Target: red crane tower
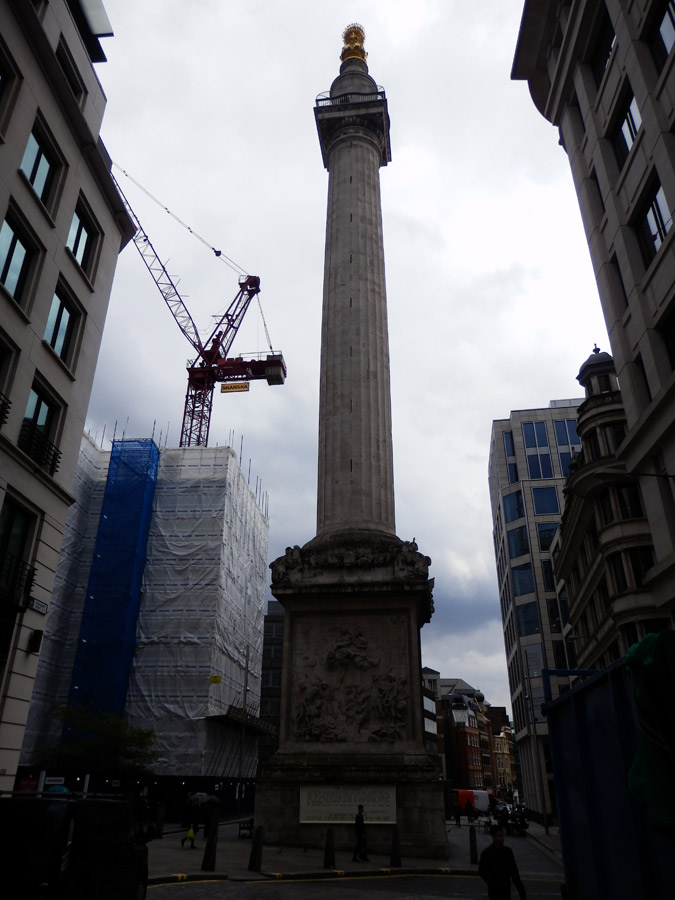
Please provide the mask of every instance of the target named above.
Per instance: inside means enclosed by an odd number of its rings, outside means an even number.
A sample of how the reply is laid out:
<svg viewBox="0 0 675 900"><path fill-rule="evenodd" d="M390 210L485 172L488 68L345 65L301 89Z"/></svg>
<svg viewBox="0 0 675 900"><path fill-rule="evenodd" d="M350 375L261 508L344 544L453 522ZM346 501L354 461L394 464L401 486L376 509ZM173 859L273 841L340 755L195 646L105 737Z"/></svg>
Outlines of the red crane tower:
<svg viewBox="0 0 675 900"><path fill-rule="evenodd" d="M258 276L244 275L239 278L239 291L206 340L202 341L191 315L164 265L161 261L144 229L116 180L113 178L128 213L135 226L134 243L180 329L197 353L196 358L187 361L188 381L179 447L207 446L214 388L217 382L227 382L232 390L248 389L249 380L266 379L269 385L284 384L287 372L283 355L270 349L270 354L231 358L227 355L252 299L260 292L260 280ZM228 386L222 384L221 392Z"/></svg>

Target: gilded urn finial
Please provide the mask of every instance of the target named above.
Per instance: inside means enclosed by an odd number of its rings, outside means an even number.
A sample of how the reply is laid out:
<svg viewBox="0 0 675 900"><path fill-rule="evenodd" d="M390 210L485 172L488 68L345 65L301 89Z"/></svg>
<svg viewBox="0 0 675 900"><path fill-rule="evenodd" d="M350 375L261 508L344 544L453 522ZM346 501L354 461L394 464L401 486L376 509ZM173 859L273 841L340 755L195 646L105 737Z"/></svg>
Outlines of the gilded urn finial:
<svg viewBox="0 0 675 900"><path fill-rule="evenodd" d="M364 49L365 32L362 26L357 23L352 23L344 30L343 35L344 45L341 54L341 62L353 58L366 60L367 54Z"/></svg>

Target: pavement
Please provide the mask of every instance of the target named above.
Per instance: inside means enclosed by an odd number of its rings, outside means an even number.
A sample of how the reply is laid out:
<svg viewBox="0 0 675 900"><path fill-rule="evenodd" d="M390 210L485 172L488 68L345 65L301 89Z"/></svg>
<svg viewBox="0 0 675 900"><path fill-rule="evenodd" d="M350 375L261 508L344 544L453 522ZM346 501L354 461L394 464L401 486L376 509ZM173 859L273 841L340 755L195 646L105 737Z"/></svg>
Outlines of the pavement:
<svg viewBox="0 0 675 900"><path fill-rule="evenodd" d="M459 828L452 822L446 822L448 841L448 859L402 858L400 867L392 867L390 856L370 853L368 862L353 862L351 851L335 850L335 868L324 868L324 849L263 845L261 871L248 871L253 842L249 837L239 838L238 822L220 822L214 871L201 871L205 842L197 837L195 849L190 849L188 841L183 848L180 841L186 830L178 824L164 826L163 837L149 842L149 884L204 880L250 881L334 877L338 874L345 877L384 874L448 874L477 875L478 864L471 862L469 824L464 820ZM547 833L538 823L530 823L527 837L506 837L506 843L513 848L523 878L530 876L544 876L563 881L563 866L558 829L550 826ZM475 824L477 855L492 841L481 825Z"/></svg>

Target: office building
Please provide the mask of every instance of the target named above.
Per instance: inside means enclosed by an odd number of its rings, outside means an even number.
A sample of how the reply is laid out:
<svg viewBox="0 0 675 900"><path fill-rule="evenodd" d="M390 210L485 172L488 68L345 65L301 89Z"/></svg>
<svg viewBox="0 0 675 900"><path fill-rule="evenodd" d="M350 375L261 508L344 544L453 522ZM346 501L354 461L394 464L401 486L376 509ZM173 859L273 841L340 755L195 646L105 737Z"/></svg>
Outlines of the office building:
<svg viewBox="0 0 675 900"><path fill-rule="evenodd" d="M0 0L0 358L0 790L13 787L67 512L73 501L72 486L117 257L134 232L110 175L111 162L99 137L106 100L93 65L106 60L99 39L112 33L100 0L55 0L40 2Z"/></svg>
<svg viewBox="0 0 675 900"><path fill-rule="evenodd" d="M527 81L536 108L559 132L552 135L552 153L557 138L568 156L608 332L625 421L625 434L611 453L620 488L628 475L642 506L647 529L629 555L639 568L637 585L631 559L625 556L627 587L650 593L655 619L670 620L675 604L675 241L672 216L675 205L675 9L674 0L583 0L573 3L550 0L526 0L511 77ZM622 639L610 654L622 651L626 642ZM597 655L608 660L609 647Z"/></svg>
<svg viewBox="0 0 675 900"><path fill-rule="evenodd" d="M581 448L576 426L579 399L553 401L547 408L512 411L509 418L493 421L489 461L489 483L494 545L510 692L521 767L525 802L532 814L542 817L555 811L546 722L541 710L544 694L541 673L543 668L567 668L561 623L568 612L559 607L551 555L551 544L561 518L565 503L564 486L573 458ZM553 688L556 693L558 680L553 678Z"/></svg>

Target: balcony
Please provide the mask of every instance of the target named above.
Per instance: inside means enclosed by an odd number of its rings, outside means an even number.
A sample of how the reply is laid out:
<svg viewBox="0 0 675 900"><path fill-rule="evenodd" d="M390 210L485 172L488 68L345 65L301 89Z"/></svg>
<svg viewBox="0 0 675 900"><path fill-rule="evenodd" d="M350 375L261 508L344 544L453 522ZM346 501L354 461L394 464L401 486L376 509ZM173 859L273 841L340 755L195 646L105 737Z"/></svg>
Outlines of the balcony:
<svg viewBox="0 0 675 900"><path fill-rule="evenodd" d="M50 475L53 476L58 468L61 456L60 451L32 421L25 418L19 434L18 447Z"/></svg>

